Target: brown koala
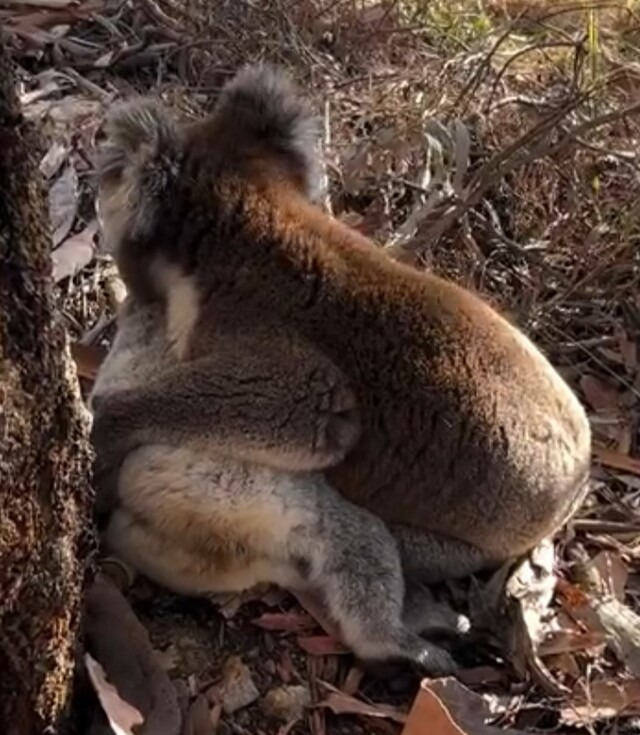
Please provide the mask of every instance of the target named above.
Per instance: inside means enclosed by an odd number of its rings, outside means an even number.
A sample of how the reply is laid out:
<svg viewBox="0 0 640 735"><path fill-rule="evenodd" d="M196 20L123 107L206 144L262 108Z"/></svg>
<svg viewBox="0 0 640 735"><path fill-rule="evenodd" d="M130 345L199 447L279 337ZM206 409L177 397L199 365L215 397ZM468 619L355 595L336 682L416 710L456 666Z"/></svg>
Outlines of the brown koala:
<svg viewBox="0 0 640 735"><path fill-rule="evenodd" d="M240 73L224 90L213 114L196 124L178 126L155 101L133 101L112 111L100 180L100 210L108 240L128 286L142 300L160 299L166 306L168 330L182 362L138 389L112 394L97 407L94 429L104 468L116 466L133 447L163 440L177 446L190 437L212 442L230 455L283 469L325 470L329 483L347 499L393 525L409 569L429 580L464 575L526 552L567 520L587 492L590 460L590 431L584 410L567 385L533 344L478 296L452 283L392 260L372 242L324 213L312 202L318 159L312 144L312 117L285 75L268 67L252 67Z"/></svg>
<svg viewBox="0 0 640 735"><path fill-rule="evenodd" d="M319 595L346 641L360 658L369 662L405 661L419 666L421 671L435 674L452 673L455 663L444 650L424 640L419 634L463 632L466 620L428 598L428 591L413 582L405 586L397 544L383 522L367 511L342 499L319 473L285 471L234 459L196 438L174 445L164 442L138 447L128 454L117 474L117 493L105 534L106 550L134 568L176 592L197 595L244 590L264 582ZM140 305L130 300L119 317L117 337L93 385L92 400L126 389L134 391L172 367L177 361L167 342L163 310L158 304Z"/></svg>

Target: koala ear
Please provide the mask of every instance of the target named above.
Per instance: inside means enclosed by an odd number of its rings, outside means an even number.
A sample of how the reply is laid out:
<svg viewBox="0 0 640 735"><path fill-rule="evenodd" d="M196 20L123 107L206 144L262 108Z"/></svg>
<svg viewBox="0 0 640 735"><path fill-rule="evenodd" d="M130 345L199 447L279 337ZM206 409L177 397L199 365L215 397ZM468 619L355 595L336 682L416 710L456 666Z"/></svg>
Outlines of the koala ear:
<svg viewBox="0 0 640 735"><path fill-rule="evenodd" d="M214 113L216 129L227 144L232 143L234 155L241 159L244 152L252 156L258 155L278 165L296 180L308 196L316 198L322 185L322 161L319 148L320 130L318 120L288 74L281 68L266 64L246 66L223 89Z"/></svg>
<svg viewBox="0 0 640 735"><path fill-rule="evenodd" d="M102 148L98 167L100 176L112 176L121 175L127 167L133 164L137 166L161 153L170 153L177 149L178 136L176 125L160 101L152 98L141 97L117 104L107 115L103 128L106 138L105 144Z"/></svg>
<svg viewBox="0 0 640 735"><path fill-rule="evenodd" d="M124 234L143 236L150 230L162 204L168 197L173 182L177 179L180 169L180 141L178 127L159 100L141 97L118 104L108 113L103 128L106 140L99 150L97 165L100 207L109 222L106 227L118 236L114 240L120 240Z"/></svg>

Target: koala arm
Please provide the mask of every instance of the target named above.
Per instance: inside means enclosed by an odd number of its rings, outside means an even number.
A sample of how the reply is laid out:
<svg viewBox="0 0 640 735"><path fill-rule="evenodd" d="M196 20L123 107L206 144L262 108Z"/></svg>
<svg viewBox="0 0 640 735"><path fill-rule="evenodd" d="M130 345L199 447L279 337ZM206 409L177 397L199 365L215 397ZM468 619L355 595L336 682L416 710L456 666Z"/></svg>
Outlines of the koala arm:
<svg viewBox="0 0 640 735"><path fill-rule="evenodd" d="M248 342L218 350L215 354L169 367L134 387L94 397L94 420L92 436L97 456L96 474L115 468L134 447L152 443L176 445L187 442L246 461L253 461L289 471L316 471L338 464L359 439L360 425L355 396L342 372L311 346L276 342L268 350L263 343L257 349Z"/></svg>

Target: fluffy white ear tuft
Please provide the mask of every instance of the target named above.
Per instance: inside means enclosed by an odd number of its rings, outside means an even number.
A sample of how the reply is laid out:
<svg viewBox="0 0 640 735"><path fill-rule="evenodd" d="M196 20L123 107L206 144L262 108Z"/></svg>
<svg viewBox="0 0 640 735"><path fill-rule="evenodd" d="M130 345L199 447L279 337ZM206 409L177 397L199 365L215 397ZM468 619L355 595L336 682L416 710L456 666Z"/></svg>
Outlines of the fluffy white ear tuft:
<svg viewBox="0 0 640 735"><path fill-rule="evenodd" d="M121 102L112 108L107 115L104 126L106 141L100 152L98 167L99 176L113 176L122 174L125 168L133 162L141 163L141 158L152 157L163 151L167 152L176 148L178 138L177 127L167 111L159 100L153 98L141 97Z"/></svg>
<svg viewBox="0 0 640 735"><path fill-rule="evenodd" d="M218 129L223 131L224 139L233 141L237 150L241 147L259 152L270 158L283 164L302 184L308 196L315 199L322 184L322 162L319 149L320 133L319 121L287 72L275 66L263 64L245 67L223 89L214 114Z"/></svg>
<svg viewBox="0 0 640 735"><path fill-rule="evenodd" d="M152 98L141 97L125 101L115 106L107 115L104 126L106 140L99 150L97 163L99 216L102 220L108 247L112 251L116 249L123 237L143 237L150 232L159 208L169 200L173 182L177 180L180 170L180 140L178 127L160 101Z"/></svg>

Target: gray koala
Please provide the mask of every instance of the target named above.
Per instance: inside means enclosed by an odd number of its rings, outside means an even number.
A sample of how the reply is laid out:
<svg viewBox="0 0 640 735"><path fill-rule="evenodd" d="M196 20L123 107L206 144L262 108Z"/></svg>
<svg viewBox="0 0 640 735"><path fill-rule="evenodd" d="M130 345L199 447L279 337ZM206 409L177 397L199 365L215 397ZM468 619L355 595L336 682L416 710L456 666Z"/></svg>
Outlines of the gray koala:
<svg viewBox="0 0 640 735"><path fill-rule="evenodd" d="M163 443L183 448L199 442L225 457L276 470L279 483L302 472L323 472L330 486L346 500L382 519L398 538L403 563L429 582L470 574L520 556L557 531L580 505L589 489L591 434L586 414L573 392L533 343L473 291L394 261L375 244L314 205L318 169L313 117L306 103L283 70L259 66L245 69L226 85L211 115L186 125L178 122L156 99L132 99L112 109L106 122L107 141L99 168L99 205L106 239L130 292L141 302L162 303L176 364L132 390L115 391L97 405L92 437L99 448L97 476L113 471L137 447ZM320 479L306 483L317 491ZM316 491L309 502L320 503Z"/></svg>
<svg viewBox="0 0 640 735"><path fill-rule="evenodd" d="M447 652L422 638L419 633L464 631L465 620L445 607L430 603L425 589L415 582L406 587L397 542L382 521L367 511L351 504L334 491L320 473L285 471L228 457L207 439L192 438L178 446L159 443L140 446L127 455L119 469L112 470L110 500L104 504L104 487L98 488L104 510L112 506L105 535L106 550L155 581L176 592L193 595L244 590L264 582L295 590L318 593L345 641L364 662L406 661L433 675L454 671L454 663ZM97 377L90 402L98 402L114 391L132 390L170 369L177 359L169 342L162 308L157 305L137 305L130 299L120 314L116 339Z"/></svg>

